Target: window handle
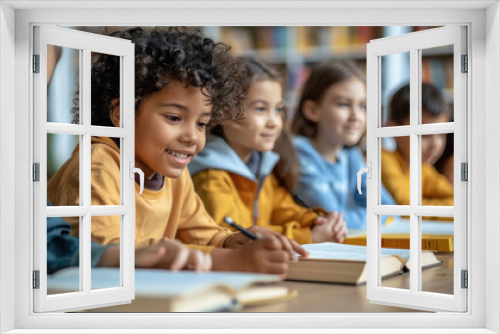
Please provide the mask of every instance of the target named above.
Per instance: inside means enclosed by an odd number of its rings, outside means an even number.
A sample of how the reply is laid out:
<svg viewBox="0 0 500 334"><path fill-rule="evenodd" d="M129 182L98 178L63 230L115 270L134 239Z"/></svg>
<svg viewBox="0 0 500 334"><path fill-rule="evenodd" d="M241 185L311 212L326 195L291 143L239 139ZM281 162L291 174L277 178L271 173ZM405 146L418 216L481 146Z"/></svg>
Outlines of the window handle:
<svg viewBox="0 0 500 334"><path fill-rule="evenodd" d="M367 173L367 177L370 178L371 178L371 162L367 162L368 167L361 168L358 172L357 175L357 188L360 195L362 194L361 187L361 177L363 173Z"/></svg>
<svg viewBox="0 0 500 334"><path fill-rule="evenodd" d="M130 178L135 179L134 175L135 173L139 174L140 180L140 190L139 194L142 194L144 189L144 172L139 168L135 168L133 162L130 162L129 164Z"/></svg>

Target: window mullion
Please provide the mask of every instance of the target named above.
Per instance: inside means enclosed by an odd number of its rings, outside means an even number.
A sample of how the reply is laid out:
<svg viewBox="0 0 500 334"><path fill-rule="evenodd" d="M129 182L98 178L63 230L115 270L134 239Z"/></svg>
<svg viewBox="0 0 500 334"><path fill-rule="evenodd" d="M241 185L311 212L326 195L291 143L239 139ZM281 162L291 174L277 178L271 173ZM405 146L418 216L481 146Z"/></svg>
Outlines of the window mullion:
<svg viewBox="0 0 500 334"><path fill-rule="evenodd" d="M91 214L88 210L81 221L82 225L80 231L81 267L80 275L83 286L83 291L90 293L91 288ZM80 151L80 158L81 182L80 187L82 192L81 203L86 207L90 208L91 204L91 134L88 132L82 136ZM80 96L82 103L81 115L82 117L82 125L89 128L91 124L91 51L89 48L84 48L83 53L82 69L83 85L82 93Z"/></svg>
<svg viewBox="0 0 500 334"><path fill-rule="evenodd" d="M420 91L419 51L415 48L410 49L410 127L412 130L410 134L410 225L410 257L412 260L410 266L410 292L413 294L418 293L420 282L420 251L419 253L420 244L418 218L414 213L412 209L419 204L420 190L419 182L420 178L420 141L418 136L413 130L419 123Z"/></svg>

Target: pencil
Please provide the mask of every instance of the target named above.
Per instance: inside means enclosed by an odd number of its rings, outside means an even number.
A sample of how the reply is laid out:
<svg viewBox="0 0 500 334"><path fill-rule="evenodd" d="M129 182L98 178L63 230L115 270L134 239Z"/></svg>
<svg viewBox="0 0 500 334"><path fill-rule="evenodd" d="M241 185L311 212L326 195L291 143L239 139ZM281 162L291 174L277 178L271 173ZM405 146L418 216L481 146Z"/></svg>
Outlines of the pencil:
<svg viewBox="0 0 500 334"><path fill-rule="evenodd" d="M230 217L224 217L223 221L236 229L241 232L249 238L253 240L257 240L258 238L255 234L244 228L235 223Z"/></svg>

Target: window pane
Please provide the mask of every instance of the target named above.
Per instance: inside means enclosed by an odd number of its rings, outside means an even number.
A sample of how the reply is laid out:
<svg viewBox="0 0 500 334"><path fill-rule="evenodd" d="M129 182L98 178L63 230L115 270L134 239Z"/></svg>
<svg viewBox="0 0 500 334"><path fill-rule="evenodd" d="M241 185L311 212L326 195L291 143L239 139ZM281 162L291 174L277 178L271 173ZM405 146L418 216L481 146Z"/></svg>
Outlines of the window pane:
<svg viewBox="0 0 500 334"><path fill-rule="evenodd" d="M73 274L65 284L65 286L56 286L48 285L47 290L48 295L73 292L78 292L80 286L79 247L80 246L78 236L73 236L73 231L67 221L67 218L57 217L47 217L47 275L53 275L62 270L73 270ZM78 226L80 222L80 217L73 217ZM42 278L49 282L46 278Z"/></svg>
<svg viewBox="0 0 500 334"><path fill-rule="evenodd" d="M421 219L422 239L422 269L422 291L449 294L454 294L454 254L453 250L454 244L454 236L453 221L449 222L436 221ZM437 252L436 256L439 260L443 261L442 265L425 269L425 267L427 256L429 251Z"/></svg>
<svg viewBox="0 0 500 334"><path fill-rule="evenodd" d="M91 282L91 289L94 290L116 287L120 287L120 266L121 264L119 243L121 216L117 215L112 215L108 216L91 216L92 243L91 247L93 267L91 268L94 279ZM109 267L116 268L116 273L105 277L98 275L103 272L95 269L101 267Z"/></svg>
<svg viewBox="0 0 500 334"><path fill-rule="evenodd" d="M454 56L453 55L453 45L426 49L421 51L422 55L421 71L422 85L421 124L440 123L452 121L453 119L454 76L453 69Z"/></svg>
<svg viewBox="0 0 500 334"><path fill-rule="evenodd" d="M91 139L93 152L92 159L92 180L91 201L92 205L121 205L121 183L120 168L121 152L119 148L120 142L120 138L108 137L99 137L93 136Z"/></svg>
<svg viewBox="0 0 500 334"><path fill-rule="evenodd" d="M81 205L78 194L80 194L79 161L78 153L76 153L76 160L70 165L65 163L72 157L73 152L80 142L80 136L76 135L57 134L47 133L47 197L51 205L56 206L68 206ZM69 196L70 193L75 196Z"/></svg>
<svg viewBox="0 0 500 334"><path fill-rule="evenodd" d="M382 205L388 203L388 200L383 198L391 197L397 205L410 205L410 175L409 162L410 140L410 136L402 136L398 137L387 137L382 139L381 158L381 181L387 192L385 197L382 191Z"/></svg>
<svg viewBox="0 0 500 334"><path fill-rule="evenodd" d="M421 205L428 206L454 206L454 184L453 180L454 172L454 134L435 134L421 136L421 159L422 163L421 176Z"/></svg>
<svg viewBox="0 0 500 334"><path fill-rule="evenodd" d="M385 239L382 233L380 242L382 255L379 264L380 268L381 286L409 290L410 288L410 281L403 263L401 263L401 259L404 259L404 256L387 255L390 254L394 254L394 245L390 241ZM379 218L379 225L382 221L386 221L390 216L381 215ZM396 250L396 253L400 253L405 251Z"/></svg>
<svg viewBox="0 0 500 334"><path fill-rule="evenodd" d="M388 126L409 125L409 91L410 69L410 52L404 52L383 56L381 58L381 84L382 88L381 93L382 112L380 121L381 126Z"/></svg>
<svg viewBox="0 0 500 334"><path fill-rule="evenodd" d="M79 100L80 60L80 50L70 48L51 45L47 45L47 122L65 123L68 124L75 123L79 124L79 121L74 121L75 103L78 107Z"/></svg>
<svg viewBox="0 0 500 334"><path fill-rule="evenodd" d="M99 126L114 126L119 125L121 120L120 113L119 104L121 84L120 69L120 65L121 57L107 54L92 52L91 55L92 64L91 77L91 124ZM113 110L114 120L118 124L114 125L110 115Z"/></svg>

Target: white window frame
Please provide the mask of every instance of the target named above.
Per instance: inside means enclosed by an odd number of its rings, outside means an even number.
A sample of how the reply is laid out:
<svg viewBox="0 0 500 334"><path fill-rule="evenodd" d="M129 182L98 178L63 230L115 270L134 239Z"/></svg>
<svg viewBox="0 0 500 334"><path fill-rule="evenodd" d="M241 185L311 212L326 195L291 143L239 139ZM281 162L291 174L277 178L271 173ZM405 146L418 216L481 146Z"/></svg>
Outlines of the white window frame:
<svg viewBox="0 0 500 334"><path fill-rule="evenodd" d="M467 190L469 182L462 182L460 176L460 163L467 163L467 133L466 129L467 101L467 73L461 73L461 55L467 55L466 27L457 25L438 28L374 40L367 45L367 144L367 163L371 168L372 177L368 179L367 200L367 243L368 265L367 296L370 301L382 304L434 311L453 311L464 312L467 308L467 290L462 288L460 278L461 270L467 270ZM454 236L455 248L453 256L454 277L452 294L432 293L422 290L421 246L422 242L420 223L422 216L433 216L452 217L454 221ZM421 124L422 78L422 50L448 45L452 45L453 62L454 102L454 122L427 124ZM421 148L421 135L437 133L454 133L454 206L423 206L421 202L422 197L420 184L422 175ZM381 284L380 261L381 261L380 216L394 214L410 216L410 255L411 261L409 290L385 287ZM410 57L410 124L406 126L382 127L382 57L407 52ZM381 158L382 138L408 136L410 140L410 205L380 205L381 173Z"/></svg>
<svg viewBox="0 0 500 334"><path fill-rule="evenodd" d="M71 311L128 303L135 298L135 277L134 272L135 254L134 250L135 230L135 183L133 170L135 155L135 117L134 86L135 66L134 45L128 40L88 33L65 28L42 25L34 27L34 53L39 55L39 73L33 74L34 145L33 150L35 163L39 163L39 181L33 184L34 218L34 270L38 270L40 279L39 288L34 290L34 312ZM47 217L80 217L79 247L80 252L79 271L79 280L80 290L75 292L47 295ZM80 124L68 124L47 122L47 45L71 48L79 51L79 92L82 97L79 101ZM80 206L47 206L47 137L48 133L74 135L79 136L79 151L80 171L79 180ZM91 290L91 218L95 216L120 215L120 283L117 287L95 290ZM91 126L91 57L92 51L120 57L120 127ZM93 206L91 191L91 136L114 137L120 139L120 203L116 205Z"/></svg>
<svg viewBox="0 0 500 334"><path fill-rule="evenodd" d="M36 329L52 329L48 332L77 332L71 328L87 328L96 333L115 328L127 329L129 333L140 324L145 327L137 332L144 333L146 328L163 329L162 332L176 332L175 328L190 328L192 333L219 332L234 332L234 328L269 329L265 332L325 332L353 328L349 332L414 333L416 328L432 328L434 333L456 332L461 328L464 333L491 333L500 331L499 237L500 169L499 135L500 83L500 13L497 1L465 1L461 2L435 1L374 2L362 1L300 2L296 1L234 2L141 2L98 2L2 1L0 17L0 95L0 173L2 193L0 197L0 253L0 332L34 333ZM156 314L139 315L135 314L33 314L30 272L32 265L29 255L32 238L32 203L26 200L32 187L29 177L31 170L32 121L27 97L29 84L31 32L33 24L57 24L65 25L280 25L465 25L469 27L470 86L468 125L470 158L469 175L471 179L469 194L470 202L469 219L474 227L473 231L469 230L469 311L463 314L447 313L425 314L414 313L386 314ZM126 7L156 8L152 10L122 9ZM488 267L484 260L486 252L497 255L488 257ZM7 191L15 193L14 199L8 195Z"/></svg>

